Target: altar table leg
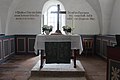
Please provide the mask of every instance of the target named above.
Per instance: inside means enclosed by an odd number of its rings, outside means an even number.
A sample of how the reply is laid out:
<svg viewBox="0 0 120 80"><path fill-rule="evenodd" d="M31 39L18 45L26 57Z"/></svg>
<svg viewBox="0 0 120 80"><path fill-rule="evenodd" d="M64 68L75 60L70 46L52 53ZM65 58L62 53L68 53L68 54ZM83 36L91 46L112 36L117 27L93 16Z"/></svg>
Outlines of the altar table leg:
<svg viewBox="0 0 120 80"><path fill-rule="evenodd" d="M37 50L37 52L36 56L39 56L39 50Z"/></svg>
<svg viewBox="0 0 120 80"><path fill-rule="evenodd" d="M43 68L43 60L44 62L43 58L44 60L43 55L44 53L43 52L45 51L41 50L41 63L40 68Z"/></svg>
<svg viewBox="0 0 120 80"><path fill-rule="evenodd" d="M74 58L73 56L74 62L74 68L76 68L76 54L77 50L75 48L74 53Z"/></svg>
<svg viewBox="0 0 120 80"><path fill-rule="evenodd" d="M79 49L74 49L74 58L73 56L74 62L74 68L76 68L76 57L79 52Z"/></svg>

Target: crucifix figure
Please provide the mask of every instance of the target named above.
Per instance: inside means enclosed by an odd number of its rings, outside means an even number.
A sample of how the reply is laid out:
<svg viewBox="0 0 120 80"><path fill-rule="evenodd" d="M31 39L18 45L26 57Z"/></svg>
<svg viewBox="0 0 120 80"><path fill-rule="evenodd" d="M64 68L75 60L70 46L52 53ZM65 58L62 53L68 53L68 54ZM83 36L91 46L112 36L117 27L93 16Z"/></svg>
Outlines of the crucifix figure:
<svg viewBox="0 0 120 80"><path fill-rule="evenodd" d="M60 11L60 5L58 3L57 7L57 11L55 12L50 12L53 13L57 13L57 28L56 32L58 33L62 33L61 32L59 29L59 14L66 14L66 11Z"/></svg>

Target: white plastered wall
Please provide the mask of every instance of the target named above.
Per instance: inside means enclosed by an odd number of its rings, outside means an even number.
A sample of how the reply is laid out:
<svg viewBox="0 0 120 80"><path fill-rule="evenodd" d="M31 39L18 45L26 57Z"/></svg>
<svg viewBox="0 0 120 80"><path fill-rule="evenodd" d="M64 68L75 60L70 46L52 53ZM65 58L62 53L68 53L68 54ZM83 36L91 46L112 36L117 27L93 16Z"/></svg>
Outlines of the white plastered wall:
<svg viewBox="0 0 120 80"><path fill-rule="evenodd" d="M118 34L120 34L120 0L115 0L115 5L114 5L112 14L111 23L109 30L109 34L113 35Z"/></svg>
<svg viewBox="0 0 120 80"><path fill-rule="evenodd" d="M1 22L1 16L0 19L0 35L2 33Z"/></svg>
<svg viewBox="0 0 120 80"><path fill-rule="evenodd" d="M113 10L113 7L116 0L99 0L101 8L102 16L102 23L101 30L102 28L101 32L102 30L101 34L106 35L108 34L111 22L111 18Z"/></svg>
<svg viewBox="0 0 120 80"><path fill-rule="evenodd" d="M37 19L30 21L30 20L25 21L21 20L22 21L16 21L14 17L14 12L17 10L27 10L31 11L33 10L42 11L43 6L47 0L29 0L29 3L28 0L14 0L14 1L9 10L7 22L6 34L37 34L41 32L41 17L35 18ZM66 11L87 11L94 16L95 20L91 21L75 21L75 28L73 32L75 33L82 34L99 34L100 32L98 19L97 15L95 11L89 4L86 0L80 0L72 1L74 0L69 0L69 3L68 0L59 0L64 6ZM71 4L72 2L72 6ZM71 24L70 25L71 27Z"/></svg>

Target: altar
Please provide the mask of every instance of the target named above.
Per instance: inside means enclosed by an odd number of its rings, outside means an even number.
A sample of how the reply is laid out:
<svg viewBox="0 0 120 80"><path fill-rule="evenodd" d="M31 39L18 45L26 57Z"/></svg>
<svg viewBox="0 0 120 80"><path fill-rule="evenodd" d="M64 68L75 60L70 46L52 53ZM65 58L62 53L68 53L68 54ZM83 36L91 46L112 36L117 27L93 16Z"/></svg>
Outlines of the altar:
<svg viewBox="0 0 120 80"><path fill-rule="evenodd" d="M46 57L44 55L45 51L44 53L45 49L46 45L45 47L46 42L59 43L69 42L70 44L70 49L73 50L74 58L73 56L74 62L74 68L76 68L76 55L79 51L79 54L81 54L83 50L82 42L81 37L80 35L44 35L38 34L36 37L35 46L34 47L36 51L37 49L37 53L38 55L40 51L41 53L41 69L43 66L43 59ZM64 43L63 46L65 47ZM62 51L61 55L63 53ZM61 51L60 49L59 51Z"/></svg>

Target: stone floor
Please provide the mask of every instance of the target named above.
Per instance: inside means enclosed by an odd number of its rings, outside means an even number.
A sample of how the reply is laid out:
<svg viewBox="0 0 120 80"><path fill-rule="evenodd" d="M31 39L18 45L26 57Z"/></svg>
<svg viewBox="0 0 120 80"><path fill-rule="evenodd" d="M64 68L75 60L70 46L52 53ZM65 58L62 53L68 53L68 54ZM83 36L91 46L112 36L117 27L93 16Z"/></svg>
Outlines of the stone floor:
<svg viewBox="0 0 120 80"><path fill-rule="evenodd" d="M39 58L39 56L31 55L15 55L8 60L2 64L0 64L0 80L28 80L31 74L31 70L36 63L38 62ZM100 58L95 56L82 56L78 57L78 60L80 60L86 72L87 73L85 73L88 80L106 80L106 62ZM49 78L44 78L43 76L43 79L41 78L40 80L69 80L70 78L63 78L59 77ZM73 80L85 80L83 79L78 79L80 78L76 79L72 78L70 79ZM36 80L38 79L33 79Z"/></svg>
<svg viewBox="0 0 120 80"><path fill-rule="evenodd" d="M79 58L81 62L82 63L84 68L85 68L86 74L87 79L90 80L106 80L106 74L107 62L101 58L96 56L91 56L93 57L90 56L86 56L88 57L81 57Z"/></svg>

